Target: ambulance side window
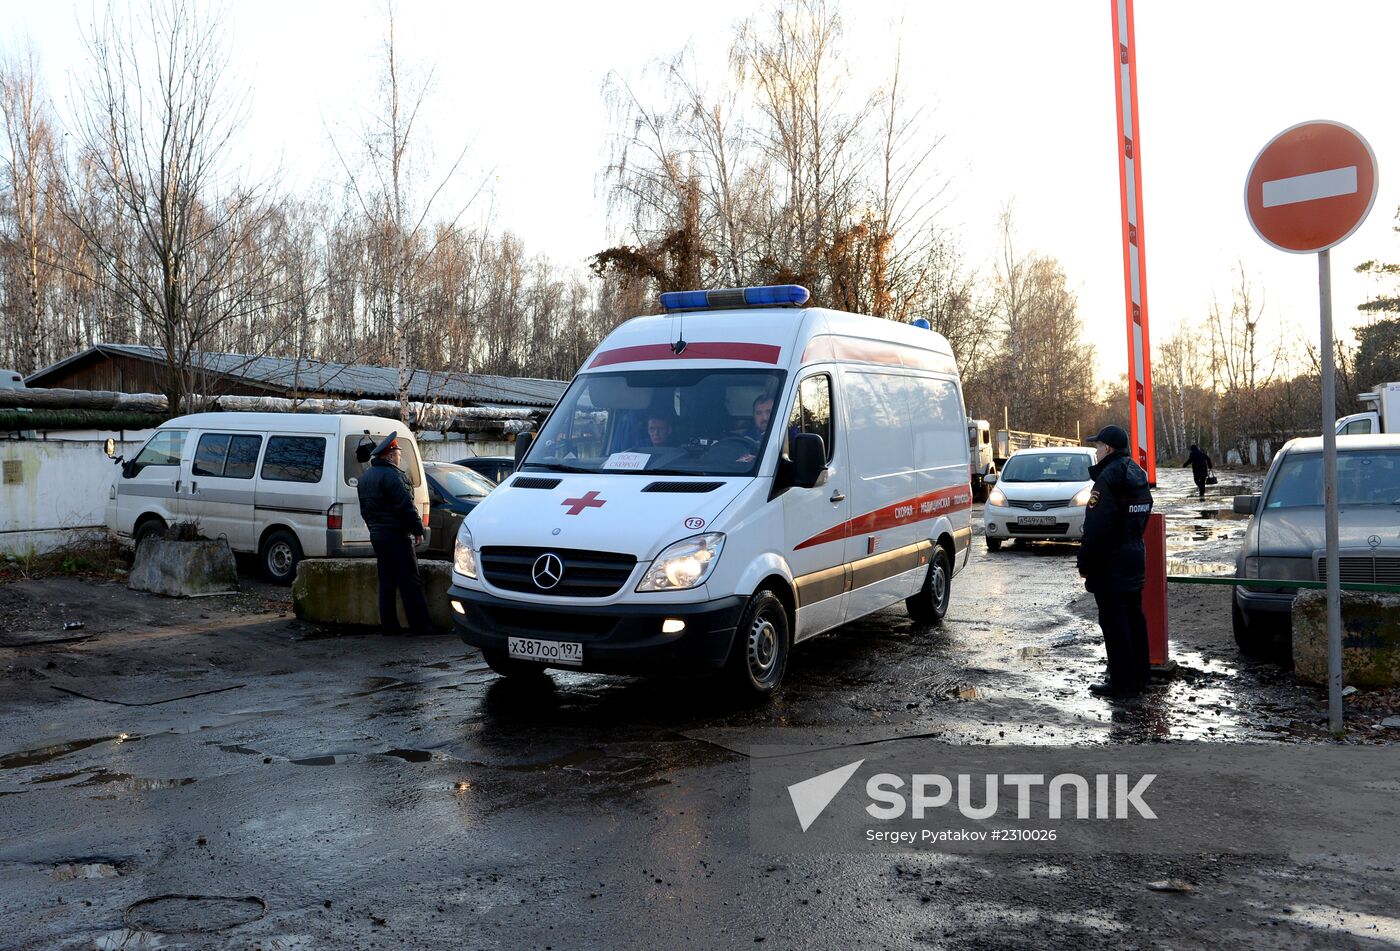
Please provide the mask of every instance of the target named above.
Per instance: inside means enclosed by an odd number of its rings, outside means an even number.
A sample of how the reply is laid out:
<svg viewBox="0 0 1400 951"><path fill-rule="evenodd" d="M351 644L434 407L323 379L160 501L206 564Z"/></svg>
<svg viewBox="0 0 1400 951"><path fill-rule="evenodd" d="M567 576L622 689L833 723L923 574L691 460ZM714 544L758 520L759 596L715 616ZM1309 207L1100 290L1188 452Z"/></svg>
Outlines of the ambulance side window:
<svg viewBox="0 0 1400 951"><path fill-rule="evenodd" d="M789 421L785 452L789 451L791 437L801 433L811 433L821 436L826 450L826 462L831 462L834 445L834 428L832 424L832 386L830 374L821 373L811 376L801 381L798 392Z"/></svg>

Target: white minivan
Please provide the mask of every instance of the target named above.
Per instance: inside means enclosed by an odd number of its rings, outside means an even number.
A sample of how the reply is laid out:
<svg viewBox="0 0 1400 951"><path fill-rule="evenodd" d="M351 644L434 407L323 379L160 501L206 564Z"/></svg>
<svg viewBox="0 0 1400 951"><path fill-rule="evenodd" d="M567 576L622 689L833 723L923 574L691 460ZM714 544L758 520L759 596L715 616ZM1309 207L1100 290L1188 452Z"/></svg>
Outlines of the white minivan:
<svg viewBox="0 0 1400 951"><path fill-rule="evenodd" d="M798 286L663 293L664 315L633 318L613 331L588 358L532 443L521 439L522 466L468 516L458 534L450 599L459 632L501 674L535 676L548 666L598 672L723 671L742 692L762 697L781 682L792 644L903 601L917 622L938 622L948 608L952 577L967 563L971 537L968 439L960 379L949 343L936 332L888 320L804 306L809 293Z"/></svg>
<svg viewBox="0 0 1400 951"><path fill-rule="evenodd" d="M378 416L218 412L182 416L162 423L132 460L125 460L109 491L105 523L119 538L139 544L146 537L163 535L175 522L194 521L207 538L225 538L234 552L257 553L265 575L274 582L291 583L301 557L372 556L368 530L360 515L356 482L368 463L368 451L389 433L396 433L403 452L402 467L412 483L414 498L427 526L430 503L415 439L405 424Z"/></svg>

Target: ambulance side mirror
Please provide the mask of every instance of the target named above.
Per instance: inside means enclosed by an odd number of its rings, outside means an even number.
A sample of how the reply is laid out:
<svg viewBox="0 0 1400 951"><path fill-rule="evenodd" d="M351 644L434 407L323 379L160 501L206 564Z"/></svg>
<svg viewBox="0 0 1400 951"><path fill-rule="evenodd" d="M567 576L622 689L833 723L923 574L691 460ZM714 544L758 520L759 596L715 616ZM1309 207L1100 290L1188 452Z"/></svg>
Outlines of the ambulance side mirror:
<svg viewBox="0 0 1400 951"><path fill-rule="evenodd" d="M516 435L514 449L515 467L518 469L529 449L533 441L533 434L528 432L521 432Z"/></svg>
<svg viewBox="0 0 1400 951"><path fill-rule="evenodd" d="M801 488L811 488L820 484L826 468L826 456L824 442L821 436L813 433L802 433L792 437L790 449L791 481L793 486Z"/></svg>

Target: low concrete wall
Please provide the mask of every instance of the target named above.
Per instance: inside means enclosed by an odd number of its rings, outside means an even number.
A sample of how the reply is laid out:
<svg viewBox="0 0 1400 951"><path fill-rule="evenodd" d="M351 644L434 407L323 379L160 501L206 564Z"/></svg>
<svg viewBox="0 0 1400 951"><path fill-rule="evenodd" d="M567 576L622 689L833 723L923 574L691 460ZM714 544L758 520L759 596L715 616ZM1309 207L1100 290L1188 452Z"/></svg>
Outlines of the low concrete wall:
<svg viewBox="0 0 1400 951"><path fill-rule="evenodd" d="M145 541L138 547L128 578L128 589L176 597L195 597L236 592L238 588L236 562L226 540L195 540L183 541L151 538Z"/></svg>
<svg viewBox="0 0 1400 951"><path fill-rule="evenodd" d="M1342 596L1342 642L1344 683L1359 687L1384 688L1400 686L1400 595L1343 591ZM1313 589L1300 592L1292 607L1292 644L1295 669L1298 678L1308 683L1326 684L1328 676L1326 591Z"/></svg>
<svg viewBox="0 0 1400 951"><path fill-rule="evenodd" d="M305 559L300 562L292 590L294 612L298 618L306 621L335 625L379 627L377 566L373 559ZM447 594L451 581L451 565L446 562L419 560L419 572L428 606L431 623L444 631L452 627L452 613ZM406 628L407 622L400 599L399 612L400 625Z"/></svg>
<svg viewBox="0 0 1400 951"><path fill-rule="evenodd" d="M0 530L0 555L24 556L51 551L95 530L105 535L105 510L109 489L118 470L102 451L102 441L30 440L4 440L0 442ZM120 442L118 452L130 455L139 449L140 442Z"/></svg>

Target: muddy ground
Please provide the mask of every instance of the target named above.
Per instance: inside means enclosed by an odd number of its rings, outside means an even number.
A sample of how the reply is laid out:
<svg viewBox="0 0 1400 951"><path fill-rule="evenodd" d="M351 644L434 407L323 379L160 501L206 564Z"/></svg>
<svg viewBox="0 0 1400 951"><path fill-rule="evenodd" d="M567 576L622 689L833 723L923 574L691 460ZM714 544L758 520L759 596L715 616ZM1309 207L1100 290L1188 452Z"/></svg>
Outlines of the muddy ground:
<svg viewBox="0 0 1400 951"><path fill-rule="evenodd" d="M1276 665L1242 659L1233 647L1225 588L1172 586L1169 613L1178 673L1139 702L1115 705L1085 692L1102 673L1102 650L1068 545L1035 545L988 554L978 538L972 565L956 579L951 614L941 627L919 628L891 610L799 647L780 697L757 710L732 707L705 681L646 681L555 672L544 689L503 682L453 636L389 639L316 630L291 618L286 592L245 577L241 595L179 602L125 591L119 582L57 577L0 583L0 700L7 728L0 744L0 948L676 947L1181 948L1370 948L1400 944L1400 890L1394 862L1267 856L760 856L749 851L747 742L837 735L853 743L929 734L957 743L1101 745L1167 742L1326 744L1325 697ZM1168 513L1173 573L1228 573L1243 522L1218 516L1230 499L1190 500L1183 472L1163 472L1159 503ZM1400 733L1380 726L1394 698L1366 693L1350 698L1348 743L1393 743ZM1186 889L1162 893L1147 886L1167 879Z"/></svg>

